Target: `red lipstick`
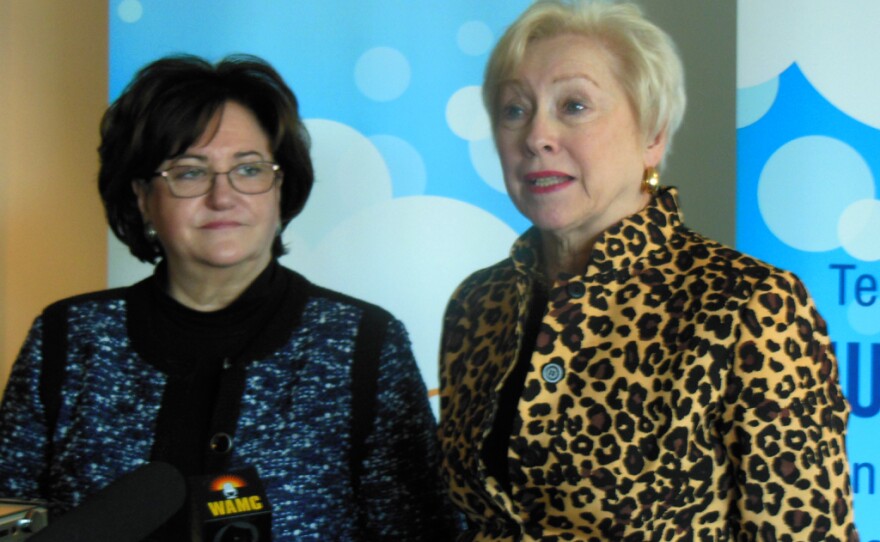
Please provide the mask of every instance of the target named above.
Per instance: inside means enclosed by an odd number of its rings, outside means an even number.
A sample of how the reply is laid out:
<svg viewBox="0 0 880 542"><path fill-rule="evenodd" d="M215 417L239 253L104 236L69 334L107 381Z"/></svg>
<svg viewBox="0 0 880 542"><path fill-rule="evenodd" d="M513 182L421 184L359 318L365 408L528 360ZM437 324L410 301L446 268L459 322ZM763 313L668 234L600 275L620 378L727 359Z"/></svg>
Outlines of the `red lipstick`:
<svg viewBox="0 0 880 542"><path fill-rule="evenodd" d="M550 170L540 171L532 172L525 175L525 179L529 191L534 194L543 194L555 192L563 189L570 185L575 179L567 174L562 172Z"/></svg>

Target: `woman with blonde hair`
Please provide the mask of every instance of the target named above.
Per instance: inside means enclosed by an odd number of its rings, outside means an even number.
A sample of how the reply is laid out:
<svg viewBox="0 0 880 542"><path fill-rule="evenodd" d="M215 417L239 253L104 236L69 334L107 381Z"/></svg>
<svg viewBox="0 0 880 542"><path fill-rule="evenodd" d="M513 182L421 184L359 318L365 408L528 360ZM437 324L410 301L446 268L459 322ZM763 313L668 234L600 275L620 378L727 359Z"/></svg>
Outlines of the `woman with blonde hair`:
<svg viewBox="0 0 880 542"><path fill-rule="evenodd" d="M799 278L697 234L682 224L675 189L660 187L658 171L686 108L682 66L671 39L630 4L544 0L530 6L501 38L488 63L483 91L509 196L533 226L516 241L508 258L467 278L452 296L445 317L441 359L441 440L446 478L453 499L468 517L469 529L458 540L857 540L844 439L849 407L839 387L837 367L824 322Z"/></svg>

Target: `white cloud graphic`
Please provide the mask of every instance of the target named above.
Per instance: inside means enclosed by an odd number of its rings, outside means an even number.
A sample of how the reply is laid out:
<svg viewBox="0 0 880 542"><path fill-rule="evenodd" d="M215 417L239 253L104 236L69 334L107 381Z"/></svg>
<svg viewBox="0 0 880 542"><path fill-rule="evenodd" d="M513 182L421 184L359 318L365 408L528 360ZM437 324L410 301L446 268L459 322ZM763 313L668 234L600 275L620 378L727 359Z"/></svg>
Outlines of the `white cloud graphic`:
<svg viewBox="0 0 880 542"><path fill-rule="evenodd" d="M508 226L486 211L461 201L431 196L413 196L385 201L346 218L316 245L299 236L296 228L290 227L284 236L290 252L280 260L283 264L304 274L313 282L383 306L404 322L410 334L415 354L428 387L437 388L437 359L443 311L453 290L469 273L504 258L516 235Z"/></svg>
<svg viewBox="0 0 880 542"><path fill-rule="evenodd" d="M412 196L392 199L390 176L378 149L363 135L346 125L326 120L310 120L306 123L313 140L312 151L318 181L304 212L291 223L283 236L290 252L280 260L285 265L300 272L316 283L383 306L404 322L411 336L414 351L428 388L437 388L437 358L443 311L450 295L459 282L470 273L504 258L517 235L508 225L481 208L456 200L434 196Z"/></svg>
<svg viewBox="0 0 880 542"><path fill-rule="evenodd" d="M838 109L866 124L880 129L880 56L875 53L880 47L880 34L875 30L880 17L880 2L873 0L850 0L843 2L832 0L741 0L738 4L737 88L756 86L775 78L795 61L814 87Z"/></svg>
<svg viewBox="0 0 880 542"><path fill-rule="evenodd" d="M364 135L347 125L334 121L322 119L312 119L305 122L312 141L311 155L315 173L315 184L305 208L292 225L301 232L308 232L309 238L319 239L342 220L364 208L391 199L392 195L391 179L386 163L374 144Z"/></svg>

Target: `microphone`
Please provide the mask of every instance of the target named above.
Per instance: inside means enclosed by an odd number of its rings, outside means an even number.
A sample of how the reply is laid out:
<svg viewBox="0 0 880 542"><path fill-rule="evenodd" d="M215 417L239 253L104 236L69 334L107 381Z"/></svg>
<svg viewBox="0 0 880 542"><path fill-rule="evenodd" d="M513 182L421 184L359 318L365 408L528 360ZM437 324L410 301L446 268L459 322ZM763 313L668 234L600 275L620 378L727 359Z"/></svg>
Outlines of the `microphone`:
<svg viewBox="0 0 880 542"><path fill-rule="evenodd" d="M161 462L152 462L120 477L85 500L82 505L50 522L48 526L28 538L28 542L84 542L89 541L140 542L158 528L183 506L186 495L186 484L180 472L169 464Z"/></svg>

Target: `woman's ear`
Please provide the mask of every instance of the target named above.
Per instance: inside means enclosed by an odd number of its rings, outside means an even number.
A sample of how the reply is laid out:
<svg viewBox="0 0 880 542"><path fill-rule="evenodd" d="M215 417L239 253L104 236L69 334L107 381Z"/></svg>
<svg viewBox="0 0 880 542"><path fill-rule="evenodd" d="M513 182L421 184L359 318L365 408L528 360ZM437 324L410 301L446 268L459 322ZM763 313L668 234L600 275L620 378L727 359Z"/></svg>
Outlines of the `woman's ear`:
<svg viewBox="0 0 880 542"><path fill-rule="evenodd" d="M665 155L667 142L666 130L664 128L652 138L648 140L644 157L645 167L657 167L663 159Z"/></svg>

